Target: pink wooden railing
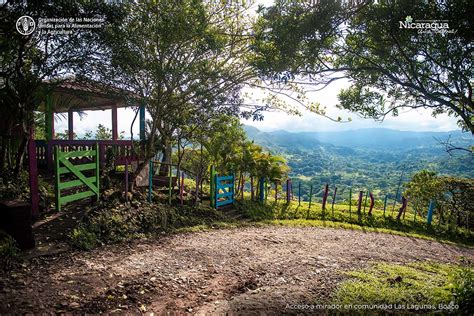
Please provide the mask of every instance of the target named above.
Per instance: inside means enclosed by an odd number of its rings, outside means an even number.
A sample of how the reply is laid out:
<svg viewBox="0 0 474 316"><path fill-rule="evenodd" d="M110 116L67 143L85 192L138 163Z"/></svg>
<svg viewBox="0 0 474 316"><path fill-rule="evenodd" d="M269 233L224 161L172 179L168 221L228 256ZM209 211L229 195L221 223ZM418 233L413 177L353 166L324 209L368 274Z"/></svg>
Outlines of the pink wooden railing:
<svg viewBox="0 0 474 316"><path fill-rule="evenodd" d="M36 140L36 158L39 167L47 167L48 169L52 169L53 163L54 146L59 146L62 151L71 151L92 149L97 144L99 145L100 159L101 165L105 164L109 150L113 150L115 155L115 165L124 165L127 158L129 162L137 159L137 156L133 153L132 146L132 140L56 140L48 141L40 140Z"/></svg>

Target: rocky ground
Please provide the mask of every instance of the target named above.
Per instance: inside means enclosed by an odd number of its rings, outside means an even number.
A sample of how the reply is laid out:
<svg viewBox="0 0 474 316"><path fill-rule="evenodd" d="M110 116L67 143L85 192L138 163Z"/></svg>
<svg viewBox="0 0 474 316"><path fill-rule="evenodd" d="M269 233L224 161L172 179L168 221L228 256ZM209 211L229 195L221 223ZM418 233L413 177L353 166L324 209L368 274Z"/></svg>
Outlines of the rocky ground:
<svg viewBox="0 0 474 316"><path fill-rule="evenodd" d="M359 231L316 228L297 228L269 226L166 235L154 239L136 240L127 244L105 246L89 252L68 251L43 255L28 259L22 266L0 279L0 313L53 312L95 313L100 312L149 312L160 313L171 311L182 313L212 314L230 312L245 314L274 313L284 312L291 313L302 312L285 309L289 305L301 303L312 304L326 302L337 285L344 277L342 271L366 266L374 262L401 263L430 260L442 262L458 262L461 255L470 260L474 259L474 250L420 239Z"/></svg>

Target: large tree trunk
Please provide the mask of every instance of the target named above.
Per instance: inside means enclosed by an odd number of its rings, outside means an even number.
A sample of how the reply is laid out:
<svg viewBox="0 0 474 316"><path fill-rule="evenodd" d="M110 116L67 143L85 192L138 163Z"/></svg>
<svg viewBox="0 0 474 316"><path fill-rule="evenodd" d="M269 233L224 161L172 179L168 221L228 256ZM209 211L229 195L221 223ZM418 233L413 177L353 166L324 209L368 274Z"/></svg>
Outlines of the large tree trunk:
<svg viewBox="0 0 474 316"><path fill-rule="evenodd" d="M167 139L164 142L164 147L162 150L163 156L162 158L159 175L162 176L168 176L171 167L172 149L171 140Z"/></svg>

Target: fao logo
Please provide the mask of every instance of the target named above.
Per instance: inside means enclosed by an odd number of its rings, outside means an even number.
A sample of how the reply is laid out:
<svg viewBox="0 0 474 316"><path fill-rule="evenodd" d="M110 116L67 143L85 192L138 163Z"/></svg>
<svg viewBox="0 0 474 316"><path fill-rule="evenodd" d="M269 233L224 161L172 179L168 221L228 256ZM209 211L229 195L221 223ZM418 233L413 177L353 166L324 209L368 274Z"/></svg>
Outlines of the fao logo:
<svg viewBox="0 0 474 316"><path fill-rule="evenodd" d="M35 21L29 16L22 16L17 20L16 27L18 32L23 35L28 35L32 33L35 29L36 25L35 26Z"/></svg>

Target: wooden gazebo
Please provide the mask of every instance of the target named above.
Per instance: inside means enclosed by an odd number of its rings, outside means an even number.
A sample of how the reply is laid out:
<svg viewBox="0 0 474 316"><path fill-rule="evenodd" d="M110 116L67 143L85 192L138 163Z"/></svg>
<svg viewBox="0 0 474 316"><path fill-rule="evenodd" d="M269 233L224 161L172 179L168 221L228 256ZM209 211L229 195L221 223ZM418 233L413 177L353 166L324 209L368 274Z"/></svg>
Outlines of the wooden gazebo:
<svg viewBox="0 0 474 316"><path fill-rule="evenodd" d="M38 170L53 171L53 147L58 146L62 151L87 150L98 144L100 151L100 163L103 164L106 160L107 149L112 147L114 149L116 165L124 165L126 161L134 160L132 152L132 140L118 140L118 124L117 109L122 107L133 106L139 107L140 140L145 138L145 109L144 104L132 103L128 100L138 100L130 92L114 88L110 89L93 82L78 82L74 80L70 80L54 85L45 99L38 107L38 111L45 112L45 130L46 140L34 140L34 130L30 136L28 151L32 216L37 218L39 211L38 178ZM106 110L111 110L112 130L112 140L74 140L74 123L73 116L74 112L83 111ZM68 121L68 140L55 140L54 118L54 113L67 113Z"/></svg>

